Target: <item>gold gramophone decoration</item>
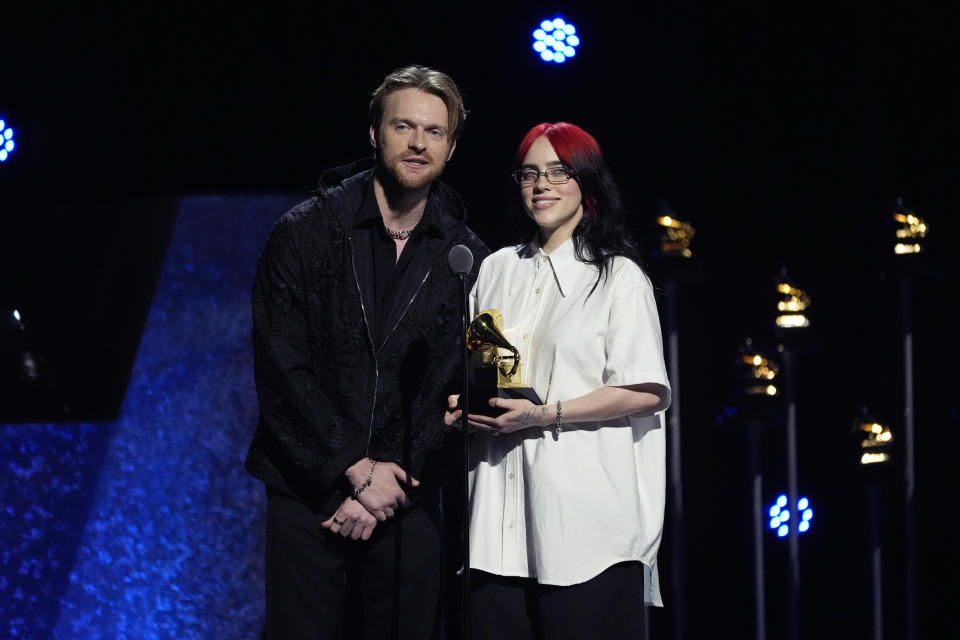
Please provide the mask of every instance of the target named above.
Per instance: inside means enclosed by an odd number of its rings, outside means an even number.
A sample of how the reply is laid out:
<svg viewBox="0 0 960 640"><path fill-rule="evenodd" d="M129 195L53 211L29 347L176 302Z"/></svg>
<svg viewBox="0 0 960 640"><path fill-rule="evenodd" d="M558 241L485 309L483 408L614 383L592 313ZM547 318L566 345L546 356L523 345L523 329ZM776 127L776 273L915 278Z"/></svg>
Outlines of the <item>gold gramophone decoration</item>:
<svg viewBox="0 0 960 640"><path fill-rule="evenodd" d="M860 464L864 465L888 462L890 459L890 455L894 438L889 426L882 424L869 415L865 406L859 417L855 420L854 427L855 431L859 432L860 439Z"/></svg>
<svg viewBox="0 0 960 640"><path fill-rule="evenodd" d="M657 222L662 228L659 247L660 253L665 256L674 256L686 259L692 258L694 254L690 247L691 241L695 233L694 227L687 222L678 219L672 215L662 215L657 218Z"/></svg>
<svg viewBox="0 0 960 640"><path fill-rule="evenodd" d="M533 389L525 384L523 377L523 365L519 351L503 334L503 315L493 308L478 313L468 327L466 334L467 346L472 355L473 363L471 369L469 413L489 414L498 412L488 405L489 399L493 397L526 398L539 405L541 401Z"/></svg>
<svg viewBox="0 0 960 640"><path fill-rule="evenodd" d="M776 379L780 371L779 364L755 347L751 339L747 338L741 349L739 365L744 369L742 392L748 396L778 396L780 391L777 385Z"/></svg>
<svg viewBox="0 0 960 640"><path fill-rule="evenodd" d="M926 222L912 211L904 206L902 198L897 198L898 206L894 213L894 221L897 225L895 231L896 241L893 252L897 255L915 254L921 253L923 249L923 242L929 229Z"/></svg>
<svg viewBox="0 0 960 640"><path fill-rule="evenodd" d="M782 295L777 305L778 313L776 317L776 325L781 328L804 328L809 326L810 322L806 312L807 308L810 304L810 297L806 292L793 284L783 271L777 285L777 291Z"/></svg>
<svg viewBox="0 0 960 640"><path fill-rule="evenodd" d="M480 366L495 366L497 374L497 387L523 386L518 382L521 378L521 363L519 351L502 335L503 318L499 311L491 309L479 313L471 323L467 330L467 340L468 348L480 360ZM500 355L500 349L510 351L510 355Z"/></svg>

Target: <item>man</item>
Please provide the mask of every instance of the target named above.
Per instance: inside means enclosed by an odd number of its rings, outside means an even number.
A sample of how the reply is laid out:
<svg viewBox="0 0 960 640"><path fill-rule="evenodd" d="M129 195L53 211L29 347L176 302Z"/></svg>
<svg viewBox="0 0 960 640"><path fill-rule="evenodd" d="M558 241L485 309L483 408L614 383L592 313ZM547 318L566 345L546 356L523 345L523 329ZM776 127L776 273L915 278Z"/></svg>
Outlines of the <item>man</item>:
<svg viewBox="0 0 960 640"><path fill-rule="evenodd" d="M294 207L278 221L259 260L253 291L253 346L260 417L245 467L267 485L266 589L268 638L341 638L345 631L364 631L369 638L429 638L434 627L441 576L437 493L456 445L443 423L446 395L457 371L460 318L458 281L447 265L449 248L464 243L476 256L471 281L487 249L464 224L464 206L455 192L437 180L454 151L466 114L458 89L448 75L412 65L390 73L371 96L369 136L377 162L364 161L325 172L316 196Z"/></svg>

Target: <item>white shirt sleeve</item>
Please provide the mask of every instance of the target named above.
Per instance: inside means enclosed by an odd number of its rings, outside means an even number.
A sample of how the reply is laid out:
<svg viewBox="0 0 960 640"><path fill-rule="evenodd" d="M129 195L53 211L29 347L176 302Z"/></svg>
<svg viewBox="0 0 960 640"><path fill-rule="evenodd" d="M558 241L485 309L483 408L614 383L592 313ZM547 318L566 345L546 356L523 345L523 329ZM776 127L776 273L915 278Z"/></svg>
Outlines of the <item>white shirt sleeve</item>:
<svg viewBox="0 0 960 640"><path fill-rule="evenodd" d="M645 274L632 262L620 259L617 263L615 272L609 275L610 281L604 285L612 288L608 323L604 341L606 361L603 376L604 384L608 386L621 386L645 383L657 383L669 388L669 383L664 364L663 349L659 318L651 284Z"/></svg>

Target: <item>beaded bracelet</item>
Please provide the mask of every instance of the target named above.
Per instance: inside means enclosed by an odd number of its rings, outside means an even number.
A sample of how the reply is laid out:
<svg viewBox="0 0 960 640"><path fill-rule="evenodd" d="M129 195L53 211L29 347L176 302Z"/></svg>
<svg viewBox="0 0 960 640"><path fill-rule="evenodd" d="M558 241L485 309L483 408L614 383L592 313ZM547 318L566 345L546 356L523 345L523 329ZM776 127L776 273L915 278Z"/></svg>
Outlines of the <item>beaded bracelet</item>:
<svg viewBox="0 0 960 640"><path fill-rule="evenodd" d="M556 406L556 417L555 440L558 440L560 435L562 431L562 415L561 402L557 399Z"/></svg>
<svg viewBox="0 0 960 640"><path fill-rule="evenodd" d="M374 470L377 464L377 460L373 460L371 468L369 473L367 477L362 484L353 491L352 496L355 500L371 483Z"/></svg>

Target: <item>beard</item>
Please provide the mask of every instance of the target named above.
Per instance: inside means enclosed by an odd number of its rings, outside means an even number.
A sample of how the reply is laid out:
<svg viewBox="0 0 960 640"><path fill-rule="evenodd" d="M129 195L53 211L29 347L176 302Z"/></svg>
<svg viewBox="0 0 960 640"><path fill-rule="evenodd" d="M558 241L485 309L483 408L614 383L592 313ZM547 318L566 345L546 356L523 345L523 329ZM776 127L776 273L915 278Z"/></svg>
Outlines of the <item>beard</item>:
<svg viewBox="0 0 960 640"><path fill-rule="evenodd" d="M428 185L439 177L445 166L445 162L436 162L430 155L426 156L430 161L429 168L423 171L411 172L403 165L404 155L398 155L385 159L382 147L378 144L377 155L377 167L378 173L384 181L398 188L408 190L415 190Z"/></svg>

